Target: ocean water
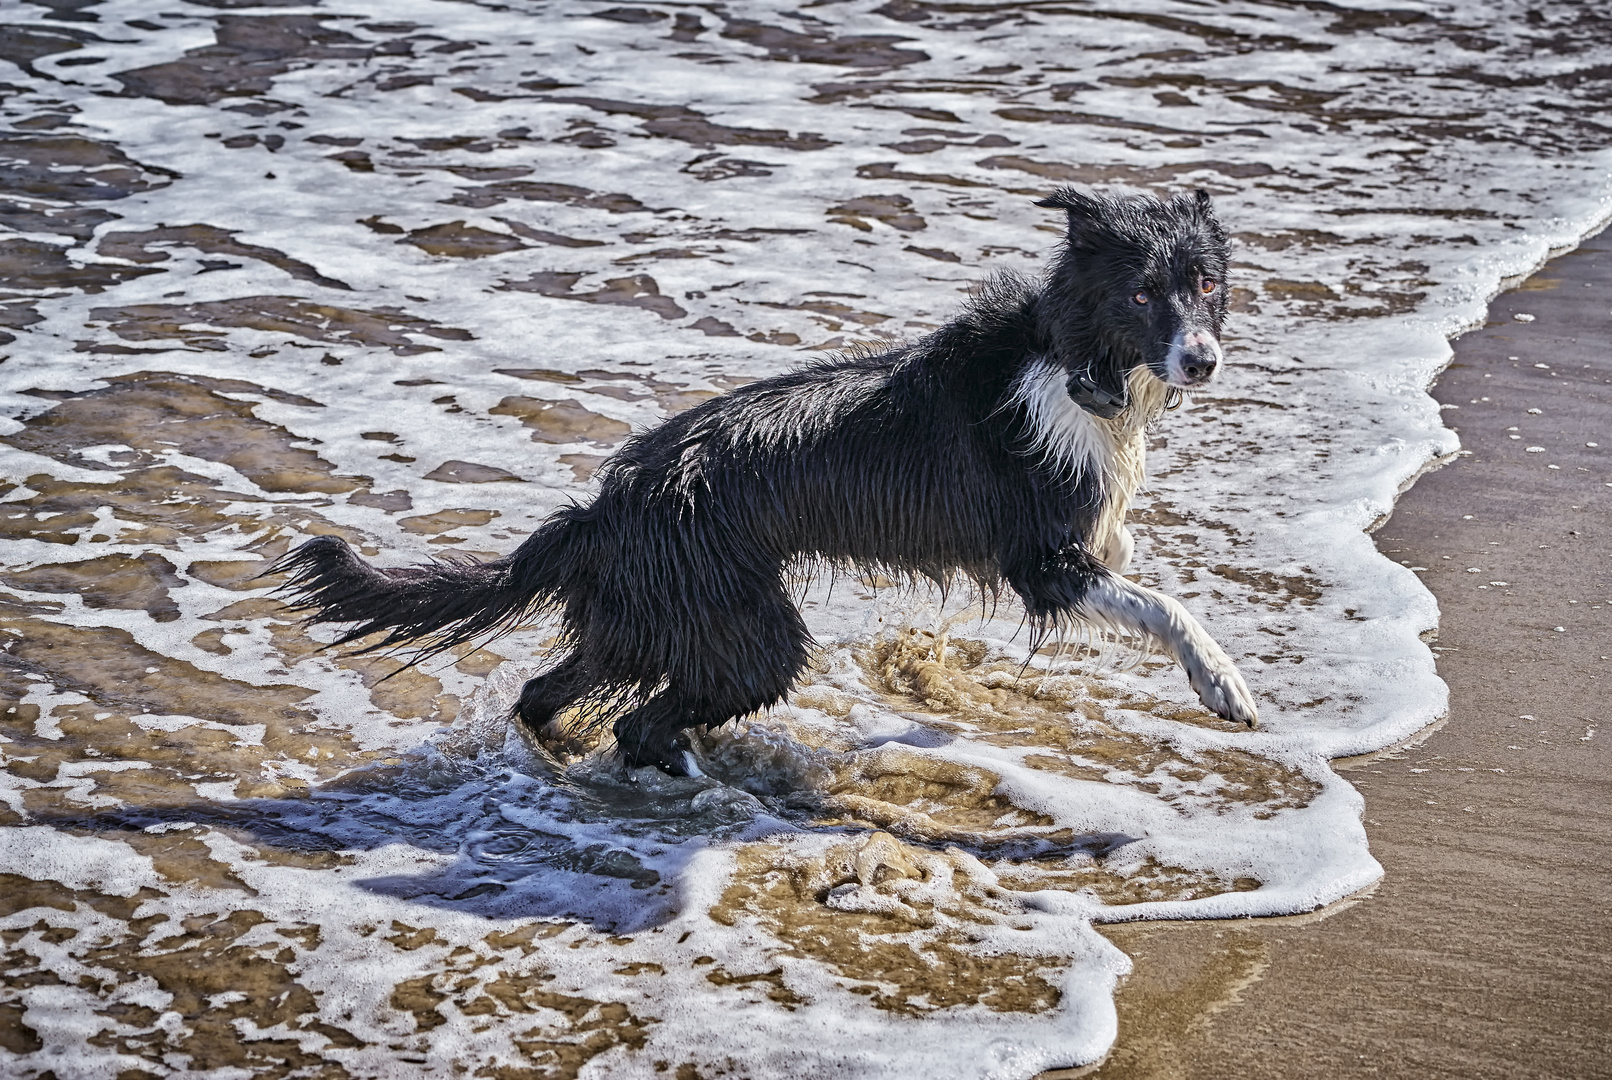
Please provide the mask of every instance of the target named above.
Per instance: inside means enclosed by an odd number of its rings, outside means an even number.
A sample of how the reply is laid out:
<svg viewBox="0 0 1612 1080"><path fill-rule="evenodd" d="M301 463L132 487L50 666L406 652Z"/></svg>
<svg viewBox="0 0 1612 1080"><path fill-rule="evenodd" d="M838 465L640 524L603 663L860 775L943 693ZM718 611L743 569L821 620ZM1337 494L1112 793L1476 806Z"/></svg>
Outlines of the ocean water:
<svg viewBox="0 0 1612 1080"><path fill-rule="evenodd" d="M1460 450L1425 389L1495 292L1612 215L1611 18L1591 5L1268 2L705 4L435 0L253 5L245 0L32 0L6 8L0 32L0 535L0 679L0 1075L87 1077L1023 1077L1100 1058L1115 1037L1112 990L1130 962L1092 927L1127 919L1276 915L1317 910L1376 881L1356 793L1328 764L1414 736L1446 707L1428 645L1438 612L1413 570L1376 553L1368 534L1415 476ZM1148 489L1133 512L1140 578L1182 599L1239 662L1262 709L1253 733L1204 714L1175 666L1098 642L1029 654L1016 611L852 577L798 582L821 651L789 703L702 739L703 779L624 778L582 722L565 743L534 745L504 719L522 680L543 667L544 625L418 668L323 650L256 576L308 535L343 535L384 566L508 550L553 508L588 495L593 469L631 432L702 399L837 349L922 336L993 271L1040 272L1062 224L1032 201L1063 182L1213 193L1236 250L1226 375L1152 433Z"/></svg>

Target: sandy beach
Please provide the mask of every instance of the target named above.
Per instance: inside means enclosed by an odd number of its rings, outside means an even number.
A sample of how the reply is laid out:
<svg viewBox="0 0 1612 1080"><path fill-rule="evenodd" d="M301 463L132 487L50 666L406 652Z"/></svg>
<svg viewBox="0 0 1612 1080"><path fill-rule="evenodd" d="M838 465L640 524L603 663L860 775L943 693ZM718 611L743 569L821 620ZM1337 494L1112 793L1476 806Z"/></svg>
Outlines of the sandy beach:
<svg viewBox="0 0 1612 1080"><path fill-rule="evenodd" d="M1612 810L1607 698L1612 638L1607 632L1612 428L1612 235L1603 232L1492 303L1486 326L1455 341L1455 358L1433 391L1470 454L1416 482L1375 537L1381 552L1420 571L1443 611L1436 651L1452 697L1447 721L1408 747L1341 767L1364 794L1371 847L1387 874L1370 894L1322 915L1296 918L1113 926L1103 929L1137 964L1118 994L1120 1038L1106 1062L1095 1070L1046 1074L1121 1080L1395 1077L1612 1077Z"/></svg>

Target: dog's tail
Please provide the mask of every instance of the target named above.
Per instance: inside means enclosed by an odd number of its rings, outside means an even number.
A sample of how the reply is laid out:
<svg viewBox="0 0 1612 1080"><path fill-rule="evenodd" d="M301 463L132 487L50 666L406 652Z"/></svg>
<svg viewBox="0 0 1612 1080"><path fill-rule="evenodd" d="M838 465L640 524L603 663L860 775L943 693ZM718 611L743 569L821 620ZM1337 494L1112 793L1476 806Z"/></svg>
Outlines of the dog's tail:
<svg viewBox="0 0 1612 1080"><path fill-rule="evenodd" d="M452 647L510 630L533 613L555 602L567 570L574 570L575 524L561 514L550 520L508 557L486 562L463 558L404 568L376 568L363 561L343 539L322 535L306 542L277 561L268 572L290 574L280 590L289 593L291 607L307 613L307 622L355 624L334 642L342 645L380 632L387 635L360 651L407 647L417 649L417 662Z"/></svg>

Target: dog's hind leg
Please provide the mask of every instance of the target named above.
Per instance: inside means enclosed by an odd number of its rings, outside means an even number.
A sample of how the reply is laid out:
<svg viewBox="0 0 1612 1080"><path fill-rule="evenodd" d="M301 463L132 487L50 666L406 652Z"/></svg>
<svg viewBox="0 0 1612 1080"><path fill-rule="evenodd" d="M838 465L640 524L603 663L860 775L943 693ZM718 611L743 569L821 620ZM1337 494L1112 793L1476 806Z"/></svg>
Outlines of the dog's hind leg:
<svg viewBox="0 0 1612 1080"><path fill-rule="evenodd" d="M1257 721L1257 709L1247 685L1230 657L1180 602L1110 573L1094 577L1075 606L1075 614L1084 621L1123 632L1146 635L1158 641L1185 670L1191 686L1207 709L1223 717L1253 727Z"/></svg>
<svg viewBox="0 0 1612 1080"><path fill-rule="evenodd" d="M591 686L585 672L585 665L578 654L572 653L550 670L525 682L512 713L533 733L539 735L550 734L545 730L560 712L583 696Z"/></svg>
<svg viewBox="0 0 1612 1080"><path fill-rule="evenodd" d="M697 776L702 774L694 760L685 730L697 722L695 712L681 694L667 689L616 719L613 728L623 765L629 771L651 765L672 776Z"/></svg>
<svg viewBox="0 0 1612 1080"><path fill-rule="evenodd" d="M712 728L778 703L807 664L809 632L778 582L769 581L749 589L736 590L731 603L707 612L701 646L667 682L665 688L645 703L618 718L614 726L618 747L629 770L651 764L674 776L698 774L684 730L693 727Z"/></svg>
<svg viewBox="0 0 1612 1080"><path fill-rule="evenodd" d="M686 730L690 728L712 728L767 707L782 699L794 678L792 672L768 680L766 685L752 685L743 691L723 692L718 698L702 700L690 696L676 688L669 688L616 720L614 727L618 748L627 770L653 765L671 776L702 775L692 753Z"/></svg>

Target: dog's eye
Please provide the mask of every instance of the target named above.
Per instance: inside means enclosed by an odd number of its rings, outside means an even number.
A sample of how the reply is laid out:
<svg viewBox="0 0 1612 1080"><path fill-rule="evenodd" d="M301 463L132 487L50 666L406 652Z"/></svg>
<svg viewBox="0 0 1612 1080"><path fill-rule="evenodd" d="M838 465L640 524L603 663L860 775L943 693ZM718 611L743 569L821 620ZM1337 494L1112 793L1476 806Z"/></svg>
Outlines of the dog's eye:
<svg viewBox="0 0 1612 1080"><path fill-rule="evenodd" d="M1218 282L1215 279L1203 278L1201 286L1203 294L1210 294L1214 292L1218 286Z"/></svg>
<svg viewBox="0 0 1612 1080"><path fill-rule="evenodd" d="M1139 305L1146 305L1150 298L1148 293L1144 290L1140 290L1132 295L1133 302Z"/></svg>

